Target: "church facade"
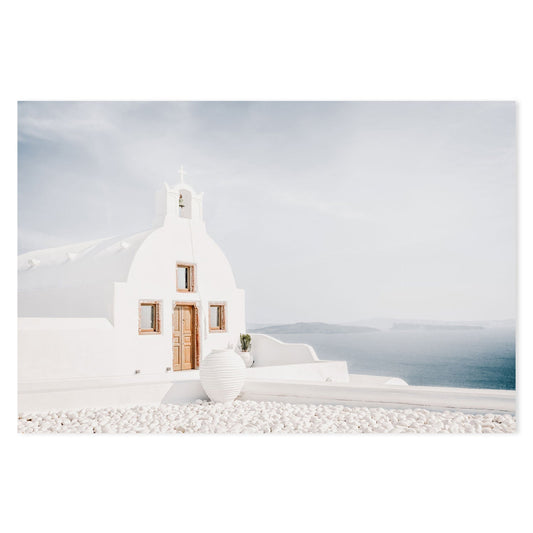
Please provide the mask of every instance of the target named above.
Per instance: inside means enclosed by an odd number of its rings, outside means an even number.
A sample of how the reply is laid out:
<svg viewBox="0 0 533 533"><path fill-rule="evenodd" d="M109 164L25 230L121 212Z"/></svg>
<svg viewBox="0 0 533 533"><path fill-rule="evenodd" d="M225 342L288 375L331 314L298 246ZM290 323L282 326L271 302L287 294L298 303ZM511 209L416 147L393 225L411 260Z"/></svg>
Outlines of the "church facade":
<svg viewBox="0 0 533 533"><path fill-rule="evenodd" d="M155 376L198 369L203 358L212 350L238 346L240 334L245 332L245 310L244 291L237 288L230 264L219 247L208 235L203 218L202 196L185 183L171 187L165 184L156 196L156 223L153 229L141 233L27 253L19 256L19 382L65 381L78 379L131 377L139 374Z"/></svg>

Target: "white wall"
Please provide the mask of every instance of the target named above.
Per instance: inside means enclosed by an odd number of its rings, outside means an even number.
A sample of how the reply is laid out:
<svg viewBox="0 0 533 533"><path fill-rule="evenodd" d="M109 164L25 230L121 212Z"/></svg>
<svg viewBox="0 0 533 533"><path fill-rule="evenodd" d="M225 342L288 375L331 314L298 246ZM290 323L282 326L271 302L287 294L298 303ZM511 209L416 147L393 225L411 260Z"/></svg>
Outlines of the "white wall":
<svg viewBox="0 0 533 533"><path fill-rule="evenodd" d="M19 290L18 297L18 316L23 317L49 317L60 318L64 317L91 318L108 318L112 321L113 297L113 282L104 282L95 284L88 283L84 285L73 287L50 287L42 289Z"/></svg>
<svg viewBox="0 0 533 533"><path fill-rule="evenodd" d="M246 369L246 381L250 380L294 381L342 382L347 383L350 381L346 361L314 361L309 363L286 364L274 366L253 366Z"/></svg>
<svg viewBox="0 0 533 533"><path fill-rule="evenodd" d="M310 345L295 343L285 343L267 335L261 334L251 334L251 351L254 361L254 367L274 365L282 365L314 362L319 360L314 350Z"/></svg>
<svg viewBox="0 0 533 533"><path fill-rule="evenodd" d="M113 327L107 319L99 318L78 319L74 318L19 318L18 347L18 372L19 382L28 382L98 376L111 376L120 375L123 370L115 357L115 337Z"/></svg>
<svg viewBox="0 0 533 533"><path fill-rule="evenodd" d="M212 349L219 349L238 344L240 334L245 331L244 291L237 289L231 268L222 252L207 234L202 221L179 218L170 218L165 225L151 234L139 249L131 268L127 283L115 283L115 300L114 319L119 349L119 358L123 359L123 366L130 375L133 369L139 369L142 373L157 374L166 372L166 367L172 367L172 314L176 302L194 303L198 307L199 325L200 358L205 357ZM161 333L157 335L138 335L138 310L139 300L160 300ZM176 292L176 262L195 265L195 292ZM209 302L225 303L226 307L226 332L209 332Z"/></svg>
<svg viewBox="0 0 533 533"><path fill-rule="evenodd" d="M400 385L359 386L349 383L328 383L292 381L272 381L251 380L246 381L240 396L244 400L267 401L281 401L295 403L320 403L370 407L393 408L418 408L443 410L458 409L462 411L487 412L493 411L514 413L516 408L515 402L516 392L508 390L500 390L410 386Z"/></svg>

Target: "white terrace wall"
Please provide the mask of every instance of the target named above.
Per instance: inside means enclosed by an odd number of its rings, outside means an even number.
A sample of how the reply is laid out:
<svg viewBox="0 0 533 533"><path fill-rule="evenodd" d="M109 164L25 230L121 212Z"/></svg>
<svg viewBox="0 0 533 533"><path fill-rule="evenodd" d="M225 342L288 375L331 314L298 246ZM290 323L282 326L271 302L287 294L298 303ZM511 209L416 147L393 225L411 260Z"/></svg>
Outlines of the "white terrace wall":
<svg viewBox="0 0 533 533"><path fill-rule="evenodd" d="M251 351L254 362L254 367L277 365L285 365L315 362L319 360L314 350L310 345L298 343L285 343L265 334L251 334L252 341L251 344Z"/></svg>
<svg viewBox="0 0 533 533"><path fill-rule="evenodd" d="M120 376L124 371L115 355L115 339L113 326L106 318L18 318L18 349L18 378L21 383L91 377Z"/></svg>

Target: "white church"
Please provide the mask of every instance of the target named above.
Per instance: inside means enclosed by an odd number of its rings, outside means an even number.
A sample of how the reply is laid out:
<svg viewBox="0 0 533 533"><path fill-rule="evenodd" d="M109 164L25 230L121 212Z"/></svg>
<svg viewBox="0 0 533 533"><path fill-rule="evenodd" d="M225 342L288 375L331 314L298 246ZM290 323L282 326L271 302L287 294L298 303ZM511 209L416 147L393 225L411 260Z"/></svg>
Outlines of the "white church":
<svg viewBox="0 0 533 533"><path fill-rule="evenodd" d="M196 381L189 398L202 397L197 373L203 359L213 350L230 348L239 351L241 334L246 332L244 290L237 288L231 266L219 247L207 233L203 217L202 196L185 183L171 187L166 184L156 195L156 217L153 229L132 235L103 239L25 253L18 257L18 313L19 317L18 356L19 406L30 408L34 406L55 407L56 403L47 401L60 391L71 390L77 407L93 402L93 395L83 396L85 388L114 389L110 402L116 403L117 387L144 384ZM346 362L319 361L312 347L302 344L285 344L265 335L253 335L252 350L255 367L246 369L250 377L293 379L347 379ZM127 393L126 403L148 401L137 387ZM73 404L60 398L59 403Z"/></svg>
<svg viewBox="0 0 533 533"><path fill-rule="evenodd" d="M178 403L207 398L200 382L199 371L203 359L214 350L239 350L240 335L246 331L244 290L238 288L230 265L220 248L208 235L203 218L202 197L183 181L183 173L181 183L172 187L165 184L156 196L156 220L153 228L145 232L25 253L18 258L18 412ZM400 378L349 374L346 361L320 360L310 345L297 343L284 343L267 335L251 334L253 367L247 368L240 399L330 403L372 406L414 406L488 408L509 411L514 409L514 391L476 391L430 387L410 387Z"/></svg>
<svg viewBox="0 0 533 533"><path fill-rule="evenodd" d="M244 291L237 288L231 267L218 245L207 234L202 215L202 194L196 194L190 186L183 184L172 188L165 184L157 196L155 229L124 237L104 239L22 254L19 258L19 316L23 318L19 343L19 380L40 380L46 378L82 378L175 372L199 368L201 359L213 349L221 349L238 345L240 334L245 332Z"/></svg>

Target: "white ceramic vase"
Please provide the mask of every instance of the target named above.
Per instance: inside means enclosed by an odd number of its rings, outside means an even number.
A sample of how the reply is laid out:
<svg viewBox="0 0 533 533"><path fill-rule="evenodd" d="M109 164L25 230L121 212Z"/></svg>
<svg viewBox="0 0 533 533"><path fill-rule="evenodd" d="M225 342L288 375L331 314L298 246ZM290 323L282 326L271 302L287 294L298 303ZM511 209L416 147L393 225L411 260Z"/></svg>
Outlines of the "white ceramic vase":
<svg viewBox="0 0 533 533"><path fill-rule="evenodd" d="M242 358L232 350L227 349L225 350L214 350L201 362L199 371L201 384L208 397L215 402L229 402L234 400L240 393L244 384L245 374L245 366Z"/></svg>
<svg viewBox="0 0 533 533"><path fill-rule="evenodd" d="M246 352L240 351L241 352L237 352L237 353L242 359L244 363L246 368L247 368L251 367L253 363L253 359L250 351Z"/></svg>

